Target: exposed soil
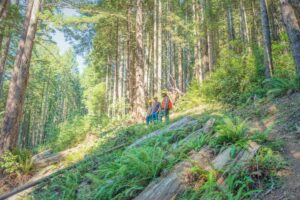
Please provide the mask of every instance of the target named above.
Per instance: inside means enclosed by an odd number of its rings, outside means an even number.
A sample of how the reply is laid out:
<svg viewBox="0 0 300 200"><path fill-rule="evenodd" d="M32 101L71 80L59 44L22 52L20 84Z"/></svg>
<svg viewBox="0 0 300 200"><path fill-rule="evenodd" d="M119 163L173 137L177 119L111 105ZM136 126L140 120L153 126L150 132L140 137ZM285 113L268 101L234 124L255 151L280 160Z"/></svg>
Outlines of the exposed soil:
<svg viewBox="0 0 300 200"><path fill-rule="evenodd" d="M300 125L300 93L296 93L292 95L256 105L254 104L250 106L253 108L246 108L246 113L244 109L238 114L247 115L252 111L254 113L250 113L251 118L250 120L253 128L263 130L267 128L273 128L270 134L270 138L276 140L283 140L284 144L280 152L288 164L288 168L279 172L279 176L281 177L281 183L279 188L272 188L266 192L262 199L267 200L300 200Z"/></svg>

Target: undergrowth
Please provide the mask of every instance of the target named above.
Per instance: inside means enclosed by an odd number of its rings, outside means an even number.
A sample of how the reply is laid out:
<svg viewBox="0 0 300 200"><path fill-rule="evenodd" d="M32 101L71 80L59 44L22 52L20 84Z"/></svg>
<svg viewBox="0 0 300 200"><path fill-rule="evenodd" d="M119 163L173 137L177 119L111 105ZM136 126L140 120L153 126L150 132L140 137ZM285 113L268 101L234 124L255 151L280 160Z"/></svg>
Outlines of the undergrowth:
<svg viewBox="0 0 300 200"><path fill-rule="evenodd" d="M15 174L19 175L28 174L33 170L34 166L32 157L32 153L30 150L24 149L15 149L11 151L6 151L0 158L0 170L3 170L4 173L9 174Z"/></svg>
<svg viewBox="0 0 300 200"><path fill-rule="evenodd" d="M238 169L235 173L216 171L208 171L195 166L190 169L189 174L190 181L188 190L179 199L230 199L234 200L243 199L249 199L255 197L259 198L263 191L279 185L277 172L285 167L285 162L280 156L278 152L282 145L282 141L272 141L268 139L269 129L262 132L250 130L248 121L240 118L229 115L222 115L204 112L203 114L195 117L199 122L197 126L178 129L148 140L139 147L131 149L120 149L104 155L100 153L119 145L124 144L127 146L143 136L160 128L164 128L165 124L160 123L151 125L147 127L142 124L138 124L128 127L121 127L108 132L104 134L99 134L99 146L94 149L94 158L85 163L81 163L74 169L65 173L60 177L56 178L31 194L34 199L123 199L131 199L137 196L150 182L158 177L169 173L177 163L188 158L191 151L198 151L204 146L209 146L216 154L227 148L231 148L231 155L233 159L242 150L248 147L248 144L253 141L258 143L262 146L258 153L247 165L240 168L236 165L235 170ZM200 128L211 117L217 119L213 132L209 134L204 134L189 142L181 143L182 139ZM220 185L220 178L223 177L225 182ZM200 103L200 100L196 100L192 104ZM186 109L192 105L186 104ZM184 102L183 98L180 102Z"/></svg>

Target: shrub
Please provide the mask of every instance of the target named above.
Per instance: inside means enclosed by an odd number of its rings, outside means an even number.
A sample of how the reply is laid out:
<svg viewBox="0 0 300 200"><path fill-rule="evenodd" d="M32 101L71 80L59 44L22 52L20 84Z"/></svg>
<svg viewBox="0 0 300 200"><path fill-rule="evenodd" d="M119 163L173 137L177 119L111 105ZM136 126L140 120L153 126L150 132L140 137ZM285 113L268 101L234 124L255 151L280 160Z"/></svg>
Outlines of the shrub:
<svg viewBox="0 0 300 200"><path fill-rule="evenodd" d="M273 78L263 81L267 89L268 87L267 95L268 95L272 97L277 97L287 95L290 91L291 93L294 92L299 91L300 87L299 86L298 80L296 78L292 79L278 78Z"/></svg>
<svg viewBox="0 0 300 200"><path fill-rule="evenodd" d="M165 152L159 148L147 147L142 148L138 148L127 151L118 159L115 161L99 168L97 177L91 176L87 177L100 186L98 187L95 199L130 199L136 195L140 191L148 184L150 180L158 176L160 172L164 167L166 163L164 162Z"/></svg>
<svg viewBox="0 0 300 200"><path fill-rule="evenodd" d="M251 97L255 95L260 97L264 95L265 91L262 87L262 82L264 79L263 75L262 66L258 63L256 63L255 55L245 52L239 55L229 50L221 52L222 56L217 65L216 71L207 79L203 83L201 90L203 97L209 101L214 100L230 104L237 104L240 102L245 102Z"/></svg>
<svg viewBox="0 0 300 200"><path fill-rule="evenodd" d="M17 156L12 154L12 153L8 151L6 152L1 156L0 169L1 169L6 173L10 174L13 173L17 173L19 169L19 164L17 162Z"/></svg>
<svg viewBox="0 0 300 200"><path fill-rule="evenodd" d="M52 144L52 148L58 151L71 147L77 144L85 138L88 133L90 129L90 125L88 119L87 121L85 117L75 117L72 121L68 121L61 124L59 126L58 136Z"/></svg>
<svg viewBox="0 0 300 200"><path fill-rule="evenodd" d="M218 125L216 127L217 136L216 139L217 144L222 145L226 144L228 145L237 143L244 139L247 133L248 129L246 125L246 121L242 121L238 118L236 118L224 117L223 121Z"/></svg>
<svg viewBox="0 0 300 200"><path fill-rule="evenodd" d="M27 174L31 172L34 167L33 162L32 156L32 152L30 150L22 149L23 150L18 149L14 149L14 150L10 152L10 151L5 152L0 159L1 160L3 160L0 163L0 169L2 169L5 173L10 174L15 174L13 173L22 174Z"/></svg>
<svg viewBox="0 0 300 200"><path fill-rule="evenodd" d="M200 86L198 82L194 80L193 80L188 89L186 94L179 99L176 103L175 111L181 111L189 109L194 108L199 105L201 104L201 97Z"/></svg>

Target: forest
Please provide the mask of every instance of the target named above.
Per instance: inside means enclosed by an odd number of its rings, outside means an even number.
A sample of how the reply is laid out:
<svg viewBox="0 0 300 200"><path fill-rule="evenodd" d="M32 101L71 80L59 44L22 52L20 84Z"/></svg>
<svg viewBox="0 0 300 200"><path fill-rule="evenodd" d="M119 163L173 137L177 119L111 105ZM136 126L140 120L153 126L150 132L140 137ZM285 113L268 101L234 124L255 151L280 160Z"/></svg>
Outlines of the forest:
<svg viewBox="0 0 300 200"><path fill-rule="evenodd" d="M300 0L48 0L0 0L0 199L82 199L125 200L130 199L153 200L189 199L217 200L264 199L269 200L300 199Z"/></svg>

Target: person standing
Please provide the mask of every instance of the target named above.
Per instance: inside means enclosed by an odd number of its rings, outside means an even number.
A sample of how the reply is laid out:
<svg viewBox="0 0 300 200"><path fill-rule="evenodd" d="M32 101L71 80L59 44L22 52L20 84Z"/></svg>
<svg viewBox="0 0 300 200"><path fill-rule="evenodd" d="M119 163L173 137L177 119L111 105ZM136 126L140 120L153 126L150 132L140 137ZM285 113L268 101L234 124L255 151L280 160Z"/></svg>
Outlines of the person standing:
<svg viewBox="0 0 300 200"><path fill-rule="evenodd" d="M166 123L169 123L169 112L171 108L172 110L172 103L167 93L167 91L163 91L162 94L163 100L161 104L161 112L162 110L161 115L162 117L166 117L165 118Z"/></svg>
<svg viewBox="0 0 300 200"><path fill-rule="evenodd" d="M161 106L160 102L158 101L158 97L154 97L153 101L154 100L153 104L152 113L152 119L153 121L157 121L158 119L158 117Z"/></svg>
<svg viewBox="0 0 300 200"><path fill-rule="evenodd" d="M150 100L148 102L148 109L147 111L146 122L148 126L149 124L150 123L152 119L152 114L153 102L154 101Z"/></svg>

